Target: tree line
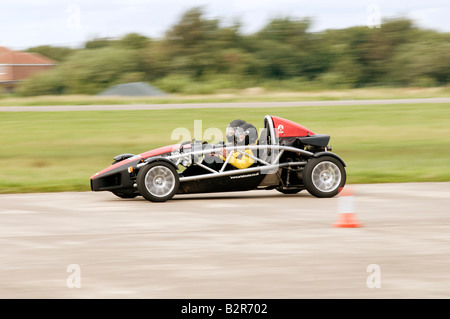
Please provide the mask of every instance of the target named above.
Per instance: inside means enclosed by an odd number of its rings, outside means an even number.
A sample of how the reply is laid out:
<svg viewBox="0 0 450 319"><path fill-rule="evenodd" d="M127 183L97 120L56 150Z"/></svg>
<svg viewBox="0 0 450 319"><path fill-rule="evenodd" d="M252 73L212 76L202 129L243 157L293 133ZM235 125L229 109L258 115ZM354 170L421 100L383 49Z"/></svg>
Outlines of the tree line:
<svg viewBox="0 0 450 319"><path fill-rule="evenodd" d="M206 18L203 9L196 7L185 12L177 23L170 27L161 39L154 39L135 33L128 34L119 39L99 38L87 41L82 49L76 49L43 45L27 49L57 60L59 64L50 71L39 73L23 83L17 93L21 95L74 94L95 94L114 84L142 81L149 82L169 93L212 93L222 90L252 87L292 91L327 88L351 88L373 86L432 86L447 85L450 73L450 34L417 27L410 19L402 18L383 21L380 28L371 28L360 26L316 32L309 32L312 22L309 18L279 17L269 21L259 31L244 35L240 21L224 26L219 19Z"/></svg>

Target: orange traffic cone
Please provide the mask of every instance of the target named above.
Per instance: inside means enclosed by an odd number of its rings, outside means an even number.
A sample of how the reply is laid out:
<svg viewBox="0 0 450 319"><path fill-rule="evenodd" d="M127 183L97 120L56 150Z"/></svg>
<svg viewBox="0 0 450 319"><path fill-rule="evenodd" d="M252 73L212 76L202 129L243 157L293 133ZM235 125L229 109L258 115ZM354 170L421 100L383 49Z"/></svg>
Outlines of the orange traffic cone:
<svg viewBox="0 0 450 319"><path fill-rule="evenodd" d="M338 201L338 213L339 217L337 222L332 226L337 227L346 228L361 227L363 224L358 223L355 216L354 211L354 193L353 189L349 187L346 187L340 190Z"/></svg>

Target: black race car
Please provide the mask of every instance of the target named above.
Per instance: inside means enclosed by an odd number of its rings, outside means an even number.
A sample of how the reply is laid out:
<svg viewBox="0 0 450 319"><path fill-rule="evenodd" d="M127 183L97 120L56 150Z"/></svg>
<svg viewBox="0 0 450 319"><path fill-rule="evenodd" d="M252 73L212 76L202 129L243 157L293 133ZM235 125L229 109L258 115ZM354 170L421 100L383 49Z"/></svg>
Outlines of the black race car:
<svg viewBox="0 0 450 319"><path fill-rule="evenodd" d="M152 202L163 202L169 200L176 194L240 191L260 189L265 190L275 189L283 194L295 194L304 189L316 197L332 197L338 194L345 184L346 180L345 163L339 156L331 152L329 144L330 135L316 134L303 126L288 120L273 116L266 115L264 119L264 127L254 145L239 145L221 143L213 145L205 142L189 141L184 143L162 147L138 155L130 154L122 154L115 157L112 165L92 176L90 181L92 191L109 191L122 198L133 198L140 195ZM251 157L253 163L249 168L237 169L229 164L230 157L236 152L243 156ZM215 165L209 165L206 160L224 150L227 155L222 162L216 160Z"/></svg>

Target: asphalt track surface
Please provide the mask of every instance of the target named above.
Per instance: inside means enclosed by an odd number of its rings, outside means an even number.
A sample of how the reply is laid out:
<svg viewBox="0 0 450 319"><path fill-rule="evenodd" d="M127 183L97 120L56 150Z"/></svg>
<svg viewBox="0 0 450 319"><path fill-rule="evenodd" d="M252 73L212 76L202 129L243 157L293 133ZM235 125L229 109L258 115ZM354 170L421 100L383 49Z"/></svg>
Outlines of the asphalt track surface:
<svg viewBox="0 0 450 319"><path fill-rule="evenodd" d="M190 103L168 104L139 104L117 105L78 105L56 106L12 106L0 107L0 112L49 112L72 111L109 111L132 110L150 110L173 109L225 108L236 108L287 107L301 107L324 106L360 105L405 104L428 103L450 103L450 98L421 98L419 99L387 99L365 100L344 100L322 101L276 102L250 102L210 103Z"/></svg>
<svg viewBox="0 0 450 319"><path fill-rule="evenodd" d="M33 194L0 194L0 298L280 298L450 298L450 183L406 183L395 184L349 185L355 196L345 197L353 202L352 212L362 228L337 228L332 226L339 218L338 208L344 197L318 200L304 191L295 195L284 195L274 191L180 195L165 203L151 203L140 197L133 199L120 199L109 193L80 192Z"/></svg>

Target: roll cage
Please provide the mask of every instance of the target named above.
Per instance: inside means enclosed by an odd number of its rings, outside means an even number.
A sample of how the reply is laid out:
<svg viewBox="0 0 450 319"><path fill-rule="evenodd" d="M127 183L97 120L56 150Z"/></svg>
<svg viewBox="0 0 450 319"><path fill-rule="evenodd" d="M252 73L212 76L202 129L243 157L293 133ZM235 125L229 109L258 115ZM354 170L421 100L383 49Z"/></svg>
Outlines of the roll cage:
<svg viewBox="0 0 450 319"><path fill-rule="evenodd" d="M284 154L290 152L296 154L298 159L300 154L307 158L313 157L314 153L296 147L279 145L279 140L275 133L274 125L271 117L267 114L264 119L264 128L261 133L256 145L238 146L226 146L222 144L217 145L197 143L193 142L187 152L182 146L163 157L159 157L159 159L171 162L178 169L179 165L187 167L192 165L196 165L205 169L209 173L190 176L184 176L180 175L179 181L184 182L225 176L238 175L256 172L260 172L266 174L275 174L279 168L294 166L304 166L308 161L300 161L280 162ZM230 159L235 151L254 160L254 164L250 168L226 170ZM205 156L215 153L224 148L227 152L227 156L220 168L213 168L202 163ZM139 168L158 159L156 158L150 158L136 166ZM256 156L247 153L246 150L256 151Z"/></svg>

